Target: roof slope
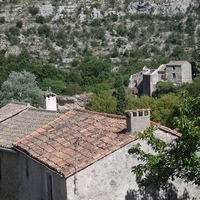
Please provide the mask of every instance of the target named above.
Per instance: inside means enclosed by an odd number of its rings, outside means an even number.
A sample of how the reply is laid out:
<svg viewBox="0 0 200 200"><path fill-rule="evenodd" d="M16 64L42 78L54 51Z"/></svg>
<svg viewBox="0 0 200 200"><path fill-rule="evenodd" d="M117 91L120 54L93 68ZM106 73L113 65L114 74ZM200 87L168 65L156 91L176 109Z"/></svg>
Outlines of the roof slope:
<svg viewBox="0 0 200 200"><path fill-rule="evenodd" d="M10 103L6 105L0 109L0 123L5 120L15 115L16 115L24 110L28 109L30 106L30 104L24 103L12 102L14 103Z"/></svg>
<svg viewBox="0 0 200 200"><path fill-rule="evenodd" d="M190 64L189 63L188 61L171 61L167 64L166 65L166 66L171 65L182 65L186 63Z"/></svg>
<svg viewBox="0 0 200 200"><path fill-rule="evenodd" d="M112 115L76 109L68 112L51 122L39 129L26 136L13 145L24 151L31 156L41 161L67 178L76 172L83 169L98 160L113 152L131 142L135 140L135 136L126 134L126 118L122 116Z"/></svg>
<svg viewBox="0 0 200 200"><path fill-rule="evenodd" d="M49 111L38 109L36 109L30 106L30 104L20 103L10 103L0 109L0 146L9 148L13 147L12 142L16 141L44 125L63 114L64 113L61 113Z"/></svg>

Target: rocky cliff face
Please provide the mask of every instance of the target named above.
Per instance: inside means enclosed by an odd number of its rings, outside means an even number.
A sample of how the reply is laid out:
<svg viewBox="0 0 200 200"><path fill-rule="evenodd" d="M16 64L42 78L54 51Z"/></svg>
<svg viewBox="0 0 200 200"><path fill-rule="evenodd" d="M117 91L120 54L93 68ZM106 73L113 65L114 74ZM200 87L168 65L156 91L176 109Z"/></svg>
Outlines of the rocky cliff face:
<svg viewBox="0 0 200 200"><path fill-rule="evenodd" d="M167 0L165 1L153 0L151 1L146 2L144 1L138 1L130 2L129 6L128 7L129 13L133 14L134 13L148 13L152 14L169 15L173 15L179 13L186 13L189 8L192 7L197 6L197 2L190 0Z"/></svg>
<svg viewBox="0 0 200 200"><path fill-rule="evenodd" d="M69 67L73 62L81 57L86 53L102 57L108 57L115 62L116 67L123 60L122 55L126 54L126 59L133 56L134 52L139 50L143 51L143 47L147 48L145 51L149 53L144 58L149 58L153 56L158 52L163 51L165 46L164 42L172 32L170 27L179 25L186 29L184 22L190 17L196 15L193 10L200 5L197 0L153 0L148 1L120 0L72 1L29 1L22 1L18 3L12 3L13 1L1 1L0 3L0 23L1 27L0 34L0 49L5 50L7 54L18 54L22 48L26 47L33 56L46 59L58 65L62 65L63 68ZM173 16L177 14L183 15L190 15L172 24L166 29L165 21L159 21L159 17L155 17L150 21L146 18L135 17L136 14L143 14L157 16ZM165 52L170 55L171 48ZM19 25L18 21L22 21L22 26ZM183 39L184 41L188 35L186 34ZM167 22L171 23L169 17ZM194 22L198 25L199 21ZM191 48L186 45L187 48Z"/></svg>

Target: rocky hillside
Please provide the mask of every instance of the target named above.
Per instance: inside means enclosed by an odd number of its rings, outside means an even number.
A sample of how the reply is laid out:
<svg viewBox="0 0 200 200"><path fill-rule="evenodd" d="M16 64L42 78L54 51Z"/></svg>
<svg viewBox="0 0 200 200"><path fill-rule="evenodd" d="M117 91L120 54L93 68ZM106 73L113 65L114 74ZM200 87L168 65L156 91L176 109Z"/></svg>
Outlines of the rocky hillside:
<svg viewBox="0 0 200 200"><path fill-rule="evenodd" d="M176 59L190 59L192 54L200 47L200 29L199 4L197 0L152 0L148 1L118 0L95 0L47 1L12 0L8 1L0 0L0 49L6 52L6 56L9 54L17 54L25 47L34 57L43 58L56 65L62 68L76 67L82 57L89 55L94 55L104 59L110 59L114 63L115 67L123 66L135 59L149 60L164 56Z"/></svg>

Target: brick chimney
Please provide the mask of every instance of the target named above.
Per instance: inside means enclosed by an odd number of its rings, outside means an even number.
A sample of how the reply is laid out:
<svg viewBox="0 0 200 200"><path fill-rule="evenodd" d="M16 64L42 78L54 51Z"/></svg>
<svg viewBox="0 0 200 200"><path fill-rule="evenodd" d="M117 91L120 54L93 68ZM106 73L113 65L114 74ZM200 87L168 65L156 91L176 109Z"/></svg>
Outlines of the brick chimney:
<svg viewBox="0 0 200 200"><path fill-rule="evenodd" d="M135 132L143 131L147 128L150 127L150 109L138 109L134 110L129 110L125 111L126 115L127 131L127 133L131 134Z"/></svg>
<svg viewBox="0 0 200 200"><path fill-rule="evenodd" d="M52 93L50 89L48 89L43 96L44 98L44 109L53 111L57 111L57 105L56 94Z"/></svg>

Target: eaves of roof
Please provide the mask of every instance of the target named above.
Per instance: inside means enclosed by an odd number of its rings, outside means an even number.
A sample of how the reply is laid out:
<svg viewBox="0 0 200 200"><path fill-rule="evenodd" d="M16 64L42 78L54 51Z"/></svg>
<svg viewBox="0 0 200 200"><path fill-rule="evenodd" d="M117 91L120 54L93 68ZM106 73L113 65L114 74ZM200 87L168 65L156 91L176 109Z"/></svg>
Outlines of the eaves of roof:
<svg viewBox="0 0 200 200"><path fill-rule="evenodd" d="M28 155L39 161L60 174L67 178L79 171L91 165L95 162L99 160L136 140L137 136L126 133L126 117L122 116L96 112L79 109L68 111L68 112L54 120L14 143L14 147L24 152ZM181 136L181 134L176 131L160 125L157 123L151 121L152 125L164 131L172 134L176 136Z"/></svg>

